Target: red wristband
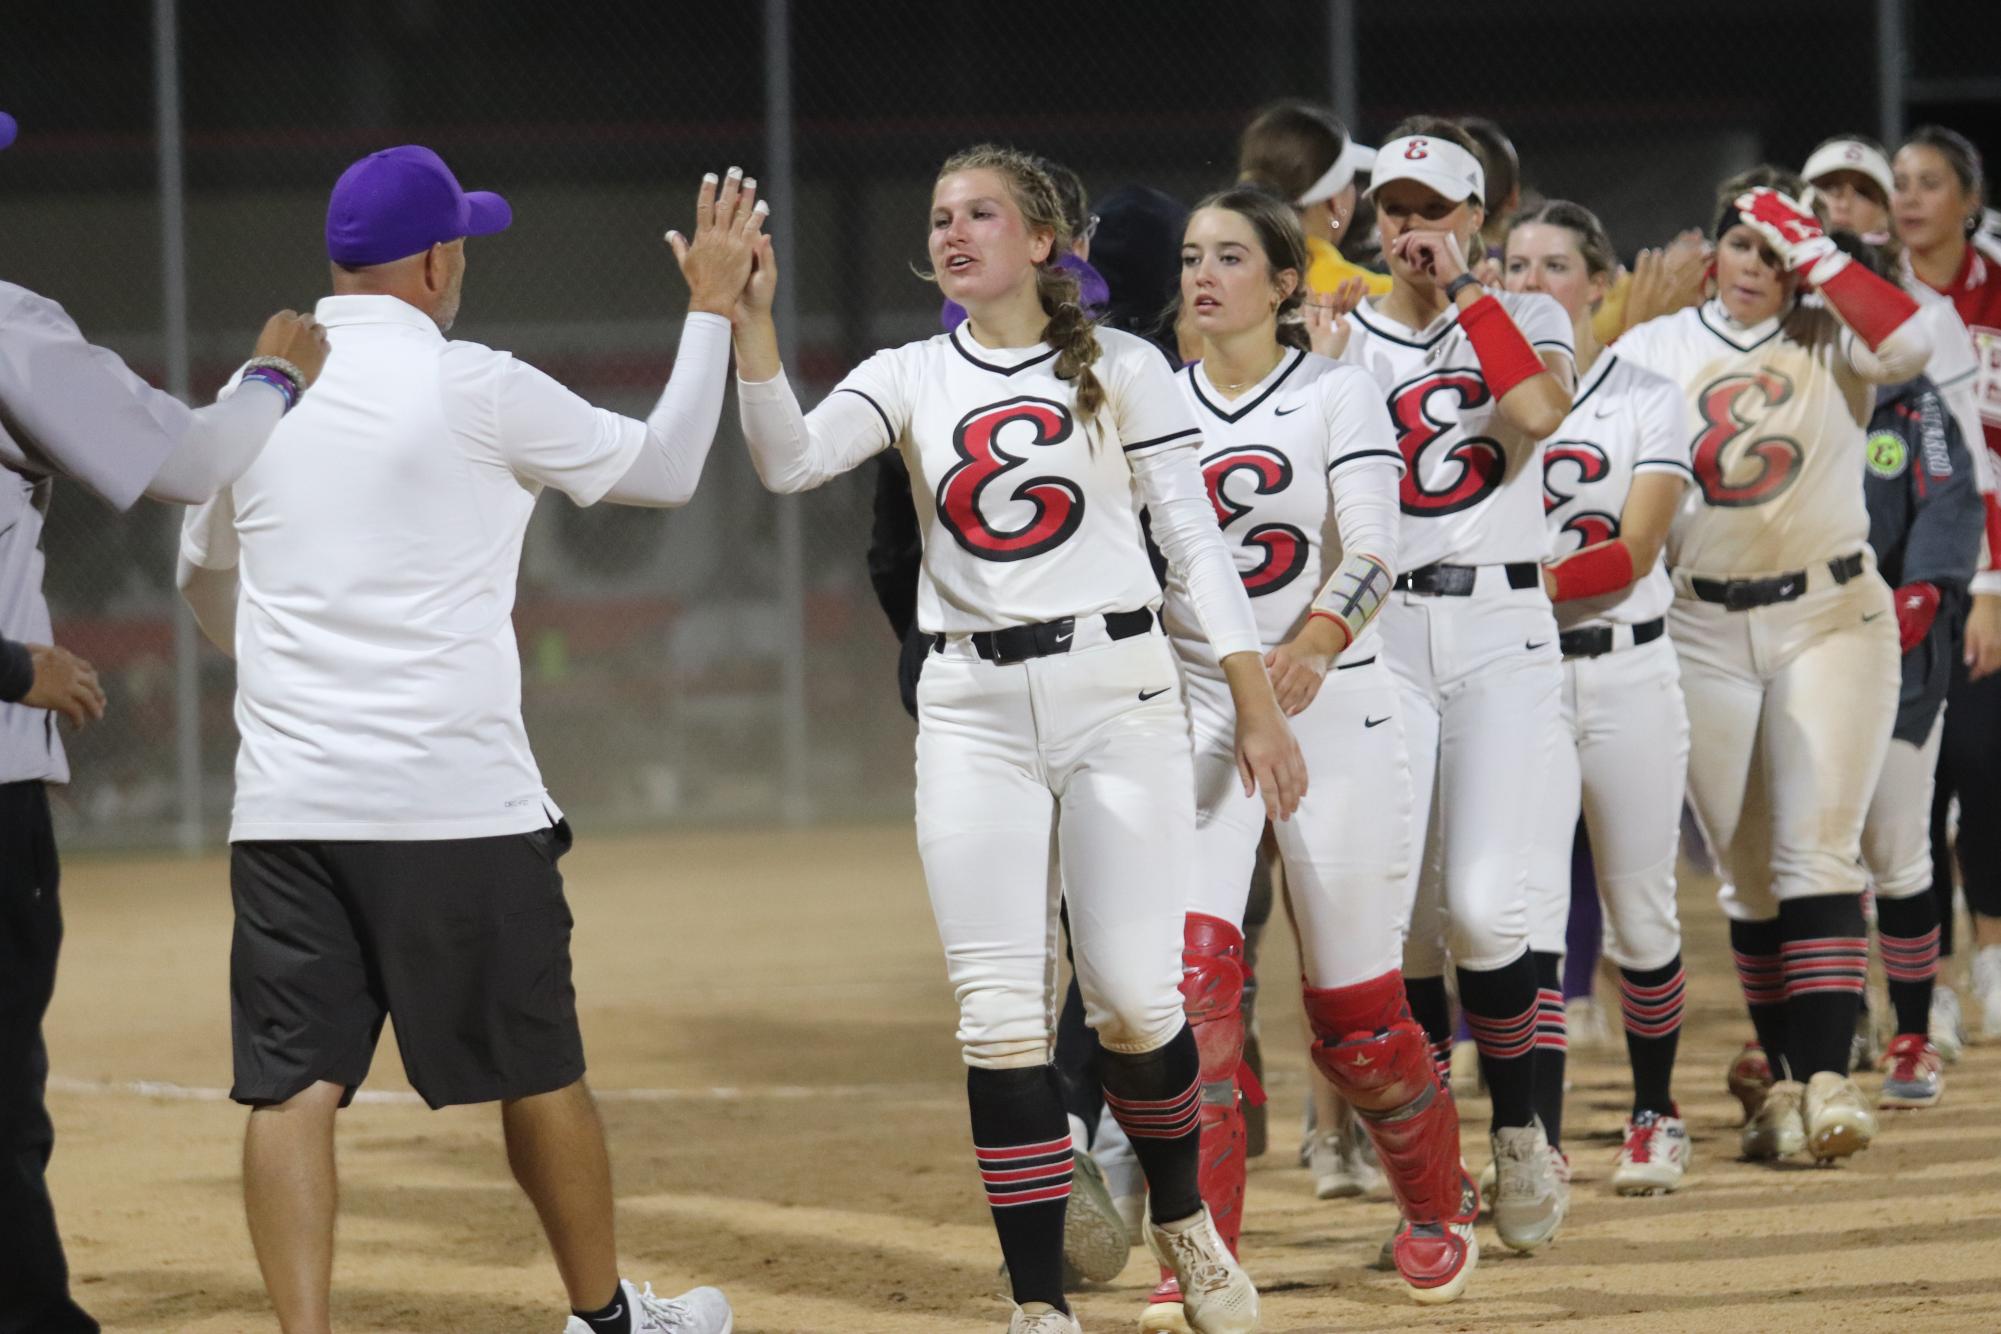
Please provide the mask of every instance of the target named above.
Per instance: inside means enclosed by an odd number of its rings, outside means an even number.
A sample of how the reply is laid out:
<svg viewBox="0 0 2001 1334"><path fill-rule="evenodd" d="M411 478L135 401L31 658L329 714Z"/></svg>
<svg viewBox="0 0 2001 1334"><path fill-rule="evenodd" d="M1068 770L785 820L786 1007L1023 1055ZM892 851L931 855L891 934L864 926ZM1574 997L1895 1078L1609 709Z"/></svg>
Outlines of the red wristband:
<svg viewBox="0 0 2001 1334"><path fill-rule="evenodd" d="M1620 591L1632 583L1634 576L1633 559L1630 551L1622 541L1614 539L1583 549L1550 568L1555 587L1554 601L1562 602Z"/></svg>
<svg viewBox="0 0 2001 1334"><path fill-rule="evenodd" d="M1859 263L1850 263L1818 286L1818 291L1872 351L1919 311L1915 300L1900 288L1878 276Z"/></svg>
<svg viewBox="0 0 2001 1334"><path fill-rule="evenodd" d="M1460 312L1459 323L1473 346L1483 377L1497 402L1521 383L1546 370L1540 358L1499 301L1492 294L1484 296Z"/></svg>

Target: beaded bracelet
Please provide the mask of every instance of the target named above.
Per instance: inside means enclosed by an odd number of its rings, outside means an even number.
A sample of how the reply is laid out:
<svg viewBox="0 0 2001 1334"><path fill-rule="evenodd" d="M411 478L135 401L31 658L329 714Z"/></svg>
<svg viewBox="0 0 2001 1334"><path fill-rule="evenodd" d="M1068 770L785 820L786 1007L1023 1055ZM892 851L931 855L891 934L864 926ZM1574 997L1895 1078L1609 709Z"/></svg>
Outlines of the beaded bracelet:
<svg viewBox="0 0 2001 1334"><path fill-rule="evenodd" d="M284 358L273 356L252 358L245 366L242 375L243 380L259 380L278 390L285 399L284 411L289 412L306 390L303 375L296 365Z"/></svg>

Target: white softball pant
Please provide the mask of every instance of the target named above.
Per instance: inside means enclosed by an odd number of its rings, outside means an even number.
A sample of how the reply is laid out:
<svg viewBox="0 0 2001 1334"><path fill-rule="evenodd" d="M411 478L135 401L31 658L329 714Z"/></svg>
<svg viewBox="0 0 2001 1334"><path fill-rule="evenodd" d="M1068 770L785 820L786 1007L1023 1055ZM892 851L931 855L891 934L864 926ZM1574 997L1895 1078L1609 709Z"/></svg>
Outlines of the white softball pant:
<svg viewBox="0 0 2001 1334"><path fill-rule="evenodd" d="M1303 954L1307 985L1335 989L1367 980L1400 967L1406 912L1406 886L1413 855L1413 807L1401 702L1394 682L1380 657L1329 672L1311 705L1289 721L1305 757L1310 787L1291 819L1274 825ZM1197 878L1189 908L1241 926L1258 842L1266 822L1263 798L1244 794L1234 754L1234 707L1225 681L1190 672L1186 678L1195 745Z"/></svg>
<svg viewBox="0 0 2001 1334"><path fill-rule="evenodd" d="M1639 971L1665 966L1680 950L1675 871L1690 740L1675 652L1668 637L1640 645L1563 662L1562 729L1547 790L1537 807L1540 824L1532 873L1531 947L1538 952L1565 953L1572 870L1571 845L1580 811L1587 826L1606 927L1605 953L1620 966Z"/></svg>
<svg viewBox="0 0 2001 1334"><path fill-rule="evenodd" d="M1867 810L1862 835L1863 861L1876 894L1887 899L1909 898L1932 889L1933 871L1930 821L1938 756L1941 745L1944 716L1942 707L1921 747L1892 737Z"/></svg>
<svg viewBox="0 0 2001 1334"><path fill-rule="evenodd" d="M1719 898L1732 920L1771 921L1783 900L1862 891L1861 838L1865 812L1882 768L1899 696L1898 638L1891 593L1871 566L1846 584L1835 584L1816 566L1807 593L1795 601L1737 611L1682 595L1675 598L1669 616L1691 728L1689 799L1726 881Z"/></svg>
<svg viewBox="0 0 2001 1334"><path fill-rule="evenodd" d="M1192 887L1194 810L1190 747L1178 671L1165 638L1156 632L1108 643L1098 622L1080 620L1073 652L1006 665L989 664L958 639L931 656L920 679L916 806L918 841L930 897L961 1013L958 1034L968 1065L996 1068L1038 1065L1049 1059L1054 1022L1059 893L1067 893L1073 959L1088 1021L1111 1051L1141 1053L1163 1046L1184 1024L1180 979L1184 916Z"/></svg>
<svg viewBox="0 0 2001 1334"><path fill-rule="evenodd" d="M1402 699L1414 798L1414 839L1423 852L1406 885L1410 924L1403 957L1406 977L1441 977L1448 957L1468 970L1490 971L1511 963L1529 948L1528 872L1542 822L1539 817L1558 740L1562 675L1554 616L1540 589L1511 590L1500 567L1482 567L1475 592L1467 598L1396 592L1380 614L1387 660Z"/></svg>

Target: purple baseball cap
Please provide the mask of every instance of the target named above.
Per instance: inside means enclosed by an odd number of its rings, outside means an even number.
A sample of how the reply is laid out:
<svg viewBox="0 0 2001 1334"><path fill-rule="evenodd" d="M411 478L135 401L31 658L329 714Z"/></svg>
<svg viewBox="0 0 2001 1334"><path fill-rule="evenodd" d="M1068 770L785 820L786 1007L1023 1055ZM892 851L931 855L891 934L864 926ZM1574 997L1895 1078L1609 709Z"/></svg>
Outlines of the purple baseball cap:
<svg viewBox="0 0 2001 1334"><path fill-rule="evenodd" d="M18 127L16 120L6 113L0 111L0 150L4 150L13 143L17 135Z"/></svg>
<svg viewBox="0 0 2001 1334"><path fill-rule="evenodd" d="M413 144L378 151L352 164L337 181L330 198L326 224L327 253L333 262L352 267L372 266L418 254L441 242L499 232L511 225L511 208L500 195L485 191L465 192L444 162L433 150Z"/></svg>

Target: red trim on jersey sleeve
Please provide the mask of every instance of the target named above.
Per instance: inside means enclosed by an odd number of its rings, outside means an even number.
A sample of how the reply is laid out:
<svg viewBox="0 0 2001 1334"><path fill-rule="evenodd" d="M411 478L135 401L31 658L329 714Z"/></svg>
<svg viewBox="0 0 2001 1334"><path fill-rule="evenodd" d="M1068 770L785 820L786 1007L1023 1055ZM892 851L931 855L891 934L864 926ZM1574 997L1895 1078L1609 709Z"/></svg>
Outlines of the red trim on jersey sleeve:
<svg viewBox="0 0 2001 1334"><path fill-rule="evenodd" d="M1901 288L1877 276L1862 265L1851 263L1818 285L1818 289L1851 329L1873 350L1918 312L1917 302Z"/></svg>
<svg viewBox="0 0 2001 1334"><path fill-rule="evenodd" d="M1461 310L1459 324L1466 334L1478 359L1483 377L1496 400L1502 399L1515 387L1547 369L1534 349L1497 298L1489 294Z"/></svg>
<svg viewBox="0 0 2001 1334"><path fill-rule="evenodd" d="M1992 492L1982 494L1987 552L1986 570L2001 570L2001 497Z"/></svg>
<svg viewBox="0 0 2001 1334"><path fill-rule="evenodd" d="M1629 586L1634 580L1633 558L1629 549L1621 540L1613 539L1583 549L1549 568L1555 585L1554 601L1564 602L1616 592Z"/></svg>

